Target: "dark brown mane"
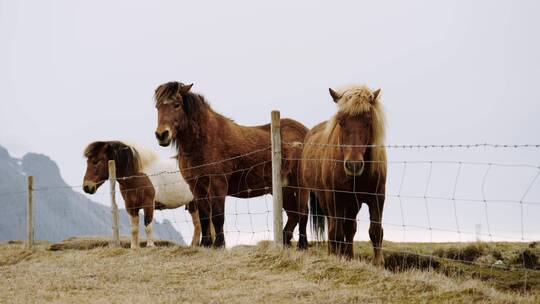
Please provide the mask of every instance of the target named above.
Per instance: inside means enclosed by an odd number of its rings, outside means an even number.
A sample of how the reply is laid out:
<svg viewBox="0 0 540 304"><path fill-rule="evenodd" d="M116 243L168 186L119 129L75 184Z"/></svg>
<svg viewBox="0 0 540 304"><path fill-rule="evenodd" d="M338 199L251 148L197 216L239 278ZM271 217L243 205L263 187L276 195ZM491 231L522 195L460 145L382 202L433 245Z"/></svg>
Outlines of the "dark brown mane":
<svg viewBox="0 0 540 304"><path fill-rule="evenodd" d="M165 102L182 101L182 108L186 115L185 125L181 127L182 131L187 132L190 137L197 138L201 135L201 128L200 123L208 111L212 111L209 104L202 95L191 92L181 94L181 88L185 86L185 84L178 82L169 82L159 86L155 91L154 98L155 96L156 107ZM176 139L175 139L173 144L177 144Z"/></svg>
<svg viewBox="0 0 540 304"><path fill-rule="evenodd" d="M185 84L178 82L169 82L159 86L155 91L154 95L156 106L164 102L169 101L174 101L179 100L179 97L181 97L183 102L182 106L187 115L194 117L198 115L205 108L209 108L209 105L203 96L199 94L190 92L183 94L180 93L181 89Z"/></svg>
<svg viewBox="0 0 540 304"><path fill-rule="evenodd" d="M140 170L140 164L138 152L134 148L119 141L96 141L89 144L84 151L84 156L89 159L97 157L104 148L108 160L114 160L117 170L117 177L124 177L138 174Z"/></svg>
<svg viewBox="0 0 540 304"><path fill-rule="evenodd" d="M176 137L173 138L172 144L180 151L180 149L186 150L185 145L183 148L179 146L179 138L182 137L191 138L193 141L192 145L197 145L196 140L210 130L204 130L206 122L209 116L212 116L235 123L233 120L221 114L214 111L203 95L189 91L186 93L181 93L181 89L186 85L180 82L169 82L159 86L155 91L155 95L154 95L156 106L157 107L162 103L167 102L182 101L182 108L185 113L186 119L182 119L182 124L179 129Z"/></svg>

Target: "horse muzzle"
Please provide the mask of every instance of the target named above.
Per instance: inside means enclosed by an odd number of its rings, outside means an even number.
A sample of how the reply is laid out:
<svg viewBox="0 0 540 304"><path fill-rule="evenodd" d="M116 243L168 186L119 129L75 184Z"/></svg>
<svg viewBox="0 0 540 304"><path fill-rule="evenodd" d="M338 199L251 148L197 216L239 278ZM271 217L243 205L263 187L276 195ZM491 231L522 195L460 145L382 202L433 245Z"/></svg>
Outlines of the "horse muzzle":
<svg viewBox="0 0 540 304"><path fill-rule="evenodd" d="M166 130L161 132L157 131L155 133L156 139L157 139L160 146L166 147L170 145L171 141L171 132L168 130Z"/></svg>
<svg viewBox="0 0 540 304"><path fill-rule="evenodd" d="M364 170L364 161L352 161L346 160L344 163L344 170L347 176L358 176L362 174Z"/></svg>
<svg viewBox="0 0 540 304"><path fill-rule="evenodd" d="M83 186L83 191L88 194L94 194L97 190L97 184L93 183L87 183L85 182Z"/></svg>

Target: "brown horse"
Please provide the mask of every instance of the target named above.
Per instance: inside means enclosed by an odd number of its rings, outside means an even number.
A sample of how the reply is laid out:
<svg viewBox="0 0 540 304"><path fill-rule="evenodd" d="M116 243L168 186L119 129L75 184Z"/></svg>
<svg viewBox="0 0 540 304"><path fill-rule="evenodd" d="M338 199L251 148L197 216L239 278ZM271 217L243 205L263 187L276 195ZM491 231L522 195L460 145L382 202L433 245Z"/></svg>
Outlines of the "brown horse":
<svg viewBox="0 0 540 304"><path fill-rule="evenodd" d="M85 148L84 155L87 159L87 168L84 178L83 189L86 193L93 194L109 178L108 161L114 159L116 166L116 175L126 206L126 210L131 217L132 231L131 248L139 247L138 237L139 233L139 210L144 209L144 222L147 239L147 247L153 247L152 232L153 209L171 209L185 206L189 210L193 220L194 230L192 245L197 246L200 240L201 230L198 211L192 202L193 196L188 186L178 171L176 160L172 159L161 159L151 151L118 141L97 141L91 143Z"/></svg>
<svg viewBox="0 0 540 304"><path fill-rule="evenodd" d="M242 198L256 197L272 192L270 124L252 127L242 126L215 112L200 94L191 92L192 85L187 85L177 82L169 82L158 87L155 92L156 107L158 112L158 125L155 133L160 146L168 146L172 143L177 146L179 166L194 195L200 214L203 237L201 243L205 246L212 245L208 229L210 220L209 213L216 232L216 238L213 247L222 247L225 243L223 228L224 221L225 199L227 195ZM285 245L290 245L295 226L299 223L299 234L298 249L307 248L306 228L308 219L308 192L297 188L283 190L283 203L288 219L283 232ZM282 119L281 124L281 134L283 141L303 143L307 128L300 123L290 119ZM283 182L298 186L298 161L284 161L282 173ZM282 146L283 157L299 158L301 154L301 147Z"/></svg>
<svg viewBox="0 0 540 304"><path fill-rule="evenodd" d="M372 91L364 86L354 86L338 91L330 90L331 95L338 108L338 112L329 120L316 125L306 136L302 155L301 170L302 187L312 190L318 201L319 205L312 200L311 205L313 222L321 225L324 231L324 222L317 215L326 215L328 223L329 252L343 255L350 258L353 256L353 239L357 228L356 217L363 202L369 206L370 220L369 234L374 250L374 264L383 265L384 261L381 251L383 232L381 221L385 196L386 170L386 153L383 145L384 135L384 114L378 98L380 90Z"/></svg>

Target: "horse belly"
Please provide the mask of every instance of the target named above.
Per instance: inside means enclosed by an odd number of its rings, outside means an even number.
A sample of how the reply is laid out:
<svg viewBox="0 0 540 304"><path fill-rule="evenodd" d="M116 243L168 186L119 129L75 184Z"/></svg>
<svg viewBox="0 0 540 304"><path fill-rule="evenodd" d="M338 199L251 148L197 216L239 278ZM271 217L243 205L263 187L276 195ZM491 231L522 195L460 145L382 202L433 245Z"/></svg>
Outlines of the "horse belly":
<svg viewBox="0 0 540 304"><path fill-rule="evenodd" d="M181 187L174 185L163 185L158 187L154 186L156 189L155 201L160 203L164 209L172 209L177 208L183 206L187 204L193 200L193 196L189 190L186 183L185 187Z"/></svg>
<svg viewBox="0 0 540 304"><path fill-rule="evenodd" d="M266 194L271 193L272 189L271 184L271 179L263 175L262 169L261 172L256 172L259 174L251 174L247 175L247 179L245 174L234 174L229 177L228 184L228 195L231 196L241 198L247 198L261 196ZM264 176L262 179L261 176Z"/></svg>
<svg viewBox="0 0 540 304"><path fill-rule="evenodd" d="M162 160L151 165L145 172L150 178L155 190L155 201L162 205L164 209L173 209L187 204L193 200L193 196L188 185L180 173L175 160Z"/></svg>
<svg viewBox="0 0 540 304"><path fill-rule="evenodd" d="M272 188L270 186L270 188L262 190L259 189L255 190L249 189L245 189L242 191L235 193L229 195L235 197L240 198L249 198L261 196L266 194L270 194L272 192Z"/></svg>

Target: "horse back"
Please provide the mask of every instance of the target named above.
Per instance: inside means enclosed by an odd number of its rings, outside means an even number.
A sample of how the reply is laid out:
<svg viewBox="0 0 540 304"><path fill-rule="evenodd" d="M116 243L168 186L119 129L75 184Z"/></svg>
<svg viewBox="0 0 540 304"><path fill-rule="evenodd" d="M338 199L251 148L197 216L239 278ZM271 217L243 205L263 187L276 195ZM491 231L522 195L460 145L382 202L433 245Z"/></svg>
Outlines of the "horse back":
<svg viewBox="0 0 540 304"><path fill-rule="evenodd" d="M287 118L280 119L280 125L282 145L282 153L284 161L282 167L283 175L288 176L290 180L297 180L298 173L297 171L298 165L302 152L302 144L307 133L308 133L309 129L299 122L295 120ZM263 130L270 133L271 131L271 124L264 124L266 125L257 126L256 128Z"/></svg>
<svg viewBox="0 0 540 304"><path fill-rule="evenodd" d="M285 146L294 146L301 145L304 141L304 139L309 130L309 129L299 122L295 120L287 118L284 118L280 120L281 139L283 144L284 151L283 152L284 156L295 156L293 155L288 155L289 153L293 153L297 154L296 156L300 156L301 152L301 149L296 149L289 151ZM255 128L262 130L269 133L271 132L271 124L263 124L265 125L255 126Z"/></svg>

